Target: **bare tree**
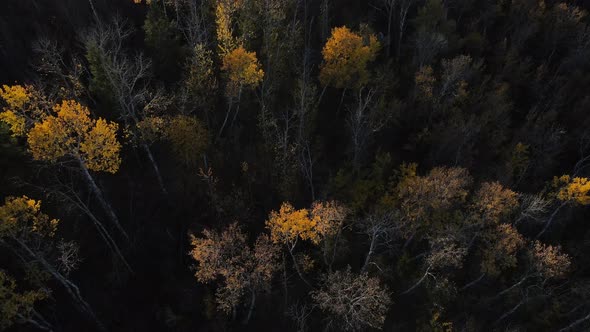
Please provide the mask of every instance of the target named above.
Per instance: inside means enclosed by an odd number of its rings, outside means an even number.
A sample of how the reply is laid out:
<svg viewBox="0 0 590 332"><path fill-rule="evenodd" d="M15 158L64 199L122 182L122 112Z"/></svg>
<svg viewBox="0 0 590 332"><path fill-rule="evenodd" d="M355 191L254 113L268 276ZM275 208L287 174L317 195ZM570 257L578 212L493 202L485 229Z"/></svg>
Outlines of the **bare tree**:
<svg viewBox="0 0 590 332"><path fill-rule="evenodd" d="M399 219L399 214L396 212L387 212L385 213L376 213L370 214L361 221L358 226L361 232L369 237L369 248L363 265L360 271L365 272L371 262L372 257L380 246L389 244L393 241L394 232L398 227L395 223L396 219Z"/></svg>
<svg viewBox="0 0 590 332"><path fill-rule="evenodd" d="M389 57L391 50L392 30L394 15L396 7L397 0L376 0L376 6L372 6L380 11L384 13L387 19L387 30L386 39L387 37L385 48L386 52L386 56Z"/></svg>
<svg viewBox="0 0 590 332"><path fill-rule="evenodd" d="M160 93L151 91L149 87L149 80L151 73L151 61L139 53L132 57L124 53L123 46L124 41L133 34L133 30L128 27L126 22L116 17L111 24L99 24L83 36L87 49L97 52L100 60L95 64L105 76L107 82L100 82L107 85L121 112L120 117L128 127L134 129L145 115L146 108L149 104L153 108L159 103L165 103L157 107L164 107L166 102ZM150 147L146 141L140 141L140 146L147 155L162 192L167 193L160 171Z"/></svg>
<svg viewBox="0 0 590 332"><path fill-rule="evenodd" d="M425 259L425 271L421 278L405 291L401 294L403 295L408 294L418 287L429 277L436 281L437 279L437 274L442 274L446 271L453 268L460 268L463 263L463 259L467 252L466 248L457 243L454 239L447 237L438 237L432 241L431 247Z"/></svg>
<svg viewBox="0 0 590 332"><path fill-rule="evenodd" d="M340 328L346 331L358 331L369 327L378 329L382 328L391 301L389 292L386 286L382 286L378 278L370 277L365 273L358 275L352 273L349 266L346 270L333 272L323 276L320 290L312 291L312 297L315 303L323 310L330 314L329 324Z"/></svg>
<svg viewBox="0 0 590 332"><path fill-rule="evenodd" d="M437 32L431 32L423 30L419 30L416 35L414 40L415 44L415 51L416 49L415 60L416 64L420 67L427 65L441 52L447 47L448 41L446 37L442 34Z"/></svg>
<svg viewBox="0 0 590 332"><path fill-rule="evenodd" d="M351 132L352 148L352 163L355 170L360 169L361 160L369 139L386 125L389 119L387 114L385 114L376 101L376 89L369 89L364 95L364 88L361 88L357 97L357 105L348 107L348 112L347 123Z"/></svg>
<svg viewBox="0 0 590 332"><path fill-rule="evenodd" d="M414 4L415 0L400 0L398 8L398 33L397 56L398 60L401 53L401 47L403 39L403 36L405 32L407 21L407 16L409 11L413 4Z"/></svg>

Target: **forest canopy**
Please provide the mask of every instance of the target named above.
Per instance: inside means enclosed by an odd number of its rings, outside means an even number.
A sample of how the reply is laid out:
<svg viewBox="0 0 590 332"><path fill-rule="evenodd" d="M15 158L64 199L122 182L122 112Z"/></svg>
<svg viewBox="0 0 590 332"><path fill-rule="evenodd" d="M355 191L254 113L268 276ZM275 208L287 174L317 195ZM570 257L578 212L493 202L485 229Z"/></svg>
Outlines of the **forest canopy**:
<svg viewBox="0 0 590 332"><path fill-rule="evenodd" d="M67 0L3 0L0 13L0 331L18 331L589 331L590 323L590 227L588 223L590 196L590 5L582 1L522 0Z"/></svg>

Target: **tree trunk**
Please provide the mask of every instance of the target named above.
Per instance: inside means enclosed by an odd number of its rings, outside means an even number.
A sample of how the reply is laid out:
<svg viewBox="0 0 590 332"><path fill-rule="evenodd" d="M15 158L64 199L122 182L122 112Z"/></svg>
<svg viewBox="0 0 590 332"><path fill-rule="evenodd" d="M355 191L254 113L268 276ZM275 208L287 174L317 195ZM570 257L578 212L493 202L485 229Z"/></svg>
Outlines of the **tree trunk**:
<svg viewBox="0 0 590 332"><path fill-rule="evenodd" d="M495 323L496 324L497 324L512 314L525 303L525 300L523 299L507 312L502 315Z"/></svg>
<svg viewBox="0 0 590 332"><path fill-rule="evenodd" d="M222 134L230 114L233 104L232 100L231 98L228 107L228 109L225 116L224 120L217 135L217 141L221 136Z"/></svg>
<svg viewBox="0 0 590 332"><path fill-rule="evenodd" d="M147 144L143 143L143 147L151 163L153 169L157 178L158 183L160 187L160 188L165 195L169 194L168 193L165 187L159 168L151 151L151 150Z"/></svg>
<svg viewBox="0 0 590 332"><path fill-rule="evenodd" d="M558 332L565 332L570 330L577 326L585 321L590 319L590 314L587 315L573 322L567 326L559 330Z"/></svg>
<svg viewBox="0 0 590 332"><path fill-rule="evenodd" d="M82 172L90 188L97 198L100 204L119 231L123 234L126 239L129 239L129 237L121 225L118 218L110 204L106 200L103 195L102 192L97 185L88 170L84 162L80 159L78 159L80 166Z"/></svg>
<svg viewBox="0 0 590 332"><path fill-rule="evenodd" d="M366 270L370 261L372 255L374 252L374 248L375 250L377 236L373 236L370 244L369 250L366 256L365 261L361 270L361 274L362 273L366 272Z"/></svg>
<svg viewBox="0 0 590 332"><path fill-rule="evenodd" d="M113 252L113 254L119 257L129 272L133 273L133 271L125 258L121 252L116 242L112 237L101 221L94 215L86 205L74 191L72 191L75 199L63 193L62 194L65 198L69 200L74 204L88 216L93 223L97 230L109 249Z"/></svg>
<svg viewBox="0 0 590 332"><path fill-rule="evenodd" d="M256 294L254 290L251 290L251 299L247 316L244 322L243 323L245 326L249 322L252 316L253 311L255 307Z"/></svg>
<svg viewBox="0 0 590 332"><path fill-rule="evenodd" d="M20 246L23 249L35 260L39 262L43 268L55 278L66 290L75 302L78 309L87 315L95 322L100 331L108 331L96 316L90 305L82 298L78 287L60 273L50 264L43 257L38 255L24 243L18 239L14 239Z"/></svg>
<svg viewBox="0 0 590 332"><path fill-rule="evenodd" d="M544 228L536 235L535 239L537 239L545 233L552 223L555 218L557 214L567 203L567 202L568 201L564 202L556 208L556 209L551 215L547 222L545 224Z"/></svg>
<svg viewBox="0 0 590 332"><path fill-rule="evenodd" d="M300 269L295 257L294 256L291 249L290 251L289 249L290 256L291 256L297 273L302 280L303 281L310 287L312 287L311 285L304 276Z"/></svg>
<svg viewBox="0 0 590 332"><path fill-rule="evenodd" d="M482 273L478 278L470 282L461 288L461 292L462 291L470 287L471 287L479 282L485 277L485 273Z"/></svg>
<svg viewBox="0 0 590 332"><path fill-rule="evenodd" d="M431 267L429 266L423 276L411 287L402 293L400 294L403 295L407 294L411 292L416 288L421 285L424 280L425 280L429 273L429 271Z"/></svg>
<svg viewBox="0 0 590 332"><path fill-rule="evenodd" d="M526 275L526 276L521 279L521 280L504 290L498 293L493 299L497 299L511 290L517 287L530 277L530 275Z"/></svg>

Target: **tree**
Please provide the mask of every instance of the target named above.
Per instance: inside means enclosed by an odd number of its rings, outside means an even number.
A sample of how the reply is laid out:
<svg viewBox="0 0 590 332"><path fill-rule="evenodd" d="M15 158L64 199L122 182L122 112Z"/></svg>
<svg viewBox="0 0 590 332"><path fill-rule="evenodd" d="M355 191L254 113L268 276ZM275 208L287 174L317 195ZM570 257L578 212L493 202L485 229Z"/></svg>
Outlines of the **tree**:
<svg viewBox="0 0 590 332"><path fill-rule="evenodd" d="M484 182L476 193L474 201L472 205L472 211L476 214L475 218L484 222L494 224L498 224L501 220L504 217L514 210L518 205L517 194L511 190L505 188L497 182Z"/></svg>
<svg viewBox="0 0 590 332"><path fill-rule="evenodd" d="M132 57L126 54L123 49L123 45L133 32L124 20L115 19L109 24L101 23L84 35L87 52L87 58L92 76L90 83L90 90L110 106L115 106L119 109L121 119L134 138L142 137L136 131L138 123L145 118L165 108L171 102L159 91L154 92L149 87L152 64L143 54L139 53ZM149 160L159 185L163 193L167 193L158 165L150 147L147 142L137 139L137 146L143 149Z"/></svg>
<svg viewBox="0 0 590 332"><path fill-rule="evenodd" d="M4 330L11 327L17 323L22 324L28 323L42 330L51 331L51 327L39 313L35 309L35 304L47 298L49 294L47 290L41 289L19 292L15 279L0 269L0 329Z"/></svg>
<svg viewBox="0 0 590 332"><path fill-rule="evenodd" d="M45 115L45 109L47 102L43 96L32 86L28 85L15 85L11 86L3 85L0 89L0 98L7 104L3 108L3 112L0 112L0 120L8 124L14 137L20 137L25 136L27 132L34 123L42 119Z"/></svg>
<svg viewBox="0 0 590 332"><path fill-rule="evenodd" d="M380 245L387 244L393 240L393 233L397 228L395 221L399 216L396 210L392 212L380 213L373 213L368 215L358 223L360 231L369 237L369 248L363 265L361 269L362 272L366 272L368 267L371 262L371 259Z"/></svg>
<svg viewBox="0 0 590 332"><path fill-rule="evenodd" d="M268 219L266 222L266 227L270 232L270 236L273 243L280 244L284 244L287 248L293 260L295 268L301 279L309 285L300 269L294 254L294 250L299 240L308 240L315 244L320 243L321 235L317 227L317 218L311 218L308 209L302 209L296 210L290 203L284 202L278 211L271 211Z"/></svg>
<svg viewBox="0 0 590 332"><path fill-rule="evenodd" d="M322 49L323 61L320 71L320 82L325 86L332 86L336 88L358 88L363 86L368 82L369 74L367 67L368 63L374 61L381 46L375 35L371 34L365 37L353 32L345 26L334 28L330 37Z"/></svg>
<svg viewBox="0 0 590 332"><path fill-rule="evenodd" d="M377 91L374 89L368 89L365 94L363 87L358 92L356 105L352 105L348 107L347 123L351 133L352 153L352 163L354 171L358 171L361 165L361 160L368 144L369 140L377 133L384 128L390 118L389 110L382 105L383 100L376 97Z"/></svg>
<svg viewBox="0 0 590 332"><path fill-rule="evenodd" d="M552 296L556 292L560 292L560 285L553 287L555 283L566 278L567 274L570 270L571 262L571 258L561 250L560 246L545 245L538 241L534 241L528 248L525 262L526 269L519 280L496 295L493 299L497 299L516 289L521 289L520 301L501 316L497 321L498 322L503 320L518 310L523 305L534 298L539 297L543 298ZM532 296L535 291L540 293L540 295Z"/></svg>
<svg viewBox="0 0 590 332"><path fill-rule="evenodd" d="M53 113L34 125L27 135L28 148L34 159L52 162L57 162L66 159L74 161L82 172L90 188L97 198L105 211L122 234L127 237L126 233L122 227L113 209L104 197L89 171L101 171L111 173L117 173L121 162L120 153L121 145L116 136L118 125L100 118L96 120L90 118L90 112L88 108L72 100L68 100L54 106Z"/></svg>
<svg viewBox="0 0 590 332"><path fill-rule="evenodd" d="M447 19L447 11L442 0L427 0L423 7L418 9L418 13L413 22L416 28L415 44L416 50L416 54L414 60L417 65L421 67L429 64L441 51L445 50L452 41L452 34L455 29L455 22Z"/></svg>
<svg viewBox="0 0 590 332"><path fill-rule="evenodd" d="M191 243L193 247L190 254L197 263L195 276L199 282L207 283L221 278L222 284L217 291L216 298L219 309L227 313L231 313L249 292L250 303L245 322L249 320L254 309L256 294L261 291L269 289L272 278L278 266L278 247L272 243L267 235L263 234L258 237L253 247L248 246L247 236L240 228L237 223L233 223L220 233L209 230L203 230L203 237L196 237L191 234Z"/></svg>
<svg viewBox="0 0 590 332"><path fill-rule="evenodd" d="M416 0L400 0L398 8L398 32L397 55L398 60L401 54L401 50L403 38L405 31L407 23L407 17L408 13L415 1Z"/></svg>
<svg viewBox="0 0 590 332"><path fill-rule="evenodd" d="M367 328L381 329L385 320L389 305L391 304L391 299L387 287L381 285L379 279L369 276L365 273L358 275L353 274L348 266L346 270L329 273L323 276L321 283L321 288L312 292L312 297L314 301L319 307L330 315L330 324L347 331L358 331Z"/></svg>
<svg viewBox="0 0 590 332"><path fill-rule="evenodd" d="M208 119L210 109L213 105L211 96L215 94L218 83L215 76L213 57L213 52L207 49L204 44L198 44L194 47L192 55L189 58L187 66L187 74L184 82L185 86L185 91L190 102L196 108L203 108Z"/></svg>
<svg viewBox="0 0 590 332"><path fill-rule="evenodd" d="M590 205L590 182L587 178L577 177L571 178L568 174L554 180L554 183L560 183L564 185L558 190L557 197L560 201L576 203L582 205Z"/></svg>
<svg viewBox="0 0 590 332"><path fill-rule="evenodd" d="M545 222L543 229L537 234L536 239L542 236L549 228L555 219L558 213L561 209L569 204L573 204L586 205L590 204L590 198L589 194L590 190L590 182L587 178L577 177L572 178L568 175L564 175L560 177L554 177L553 182L553 186L556 190L555 196L560 203Z"/></svg>
<svg viewBox="0 0 590 332"><path fill-rule="evenodd" d="M317 201L312 204L310 213L311 217L316 223L315 227L322 237L323 247L323 258L325 263L331 271L336 254L339 240L344 222L349 212L348 208L336 201L329 201L325 202Z"/></svg>
<svg viewBox="0 0 590 332"><path fill-rule="evenodd" d="M264 71L262 70L255 53L246 51L242 45L223 56L222 71L226 72L227 77L226 94L229 106L222 125L217 136L219 138L221 135L231 112L234 100L237 100L237 107L232 121L232 125L238 115L242 91L244 88L248 89L258 87L264 76Z"/></svg>
<svg viewBox="0 0 590 332"><path fill-rule="evenodd" d="M24 196L20 197L8 197L0 208L0 244L12 248L24 265L28 266L31 262L39 264L42 268L46 272L65 289L72 299L76 307L94 321L101 330L105 330L102 324L97 318L93 310L81 295L79 288L69 279L59 271L48 255L55 249L53 242L59 221L58 219L52 219L41 211L41 202Z"/></svg>
<svg viewBox="0 0 590 332"><path fill-rule="evenodd" d="M437 282L446 282L448 279L442 278L436 274L442 275L446 274L448 275L451 270L461 268L463 264L463 260L467 253L467 249L459 243L452 237L441 235L430 240L430 247L426 254L426 258L424 262L425 271L421 278L410 287L402 293L403 295L411 293L414 290L430 277Z"/></svg>
<svg viewBox="0 0 590 332"><path fill-rule="evenodd" d="M504 271L515 268L518 262L517 257L517 252L525 246L525 241L522 235L512 226L508 224L499 224L483 234L481 272L492 277L498 276Z"/></svg>
<svg viewBox="0 0 590 332"><path fill-rule="evenodd" d="M226 89L227 97L236 97L239 95L242 88L254 88L258 86L264 76L264 71L261 69L255 52L249 52L240 46L233 50L223 57L222 70L226 72L228 77L228 83Z"/></svg>
<svg viewBox="0 0 590 332"><path fill-rule="evenodd" d="M411 221L418 221L422 220L435 211L440 210L447 209L457 202L461 202L466 198L468 193L467 188L471 183L471 178L465 168L456 168L438 167L433 169L425 176L418 176L410 174L401 179L397 186L396 190L402 213Z"/></svg>
<svg viewBox="0 0 590 332"><path fill-rule="evenodd" d="M165 138L171 143L173 152L177 157L185 165L188 167L195 167L200 159L206 148L208 143L208 134L206 129L197 118L189 116L179 115L168 120L165 127Z"/></svg>
<svg viewBox="0 0 590 332"><path fill-rule="evenodd" d="M395 11L397 0L377 0L379 7L375 7L384 12L387 19L386 43L385 48L386 52L386 56L389 57L391 48L392 40L392 33L393 19L394 19L393 15Z"/></svg>
<svg viewBox="0 0 590 332"><path fill-rule="evenodd" d="M227 0L217 0L216 3L215 15L217 43L220 53L222 57L234 50L240 45L240 41L233 36L233 28L232 17L242 4L241 0L237 1Z"/></svg>

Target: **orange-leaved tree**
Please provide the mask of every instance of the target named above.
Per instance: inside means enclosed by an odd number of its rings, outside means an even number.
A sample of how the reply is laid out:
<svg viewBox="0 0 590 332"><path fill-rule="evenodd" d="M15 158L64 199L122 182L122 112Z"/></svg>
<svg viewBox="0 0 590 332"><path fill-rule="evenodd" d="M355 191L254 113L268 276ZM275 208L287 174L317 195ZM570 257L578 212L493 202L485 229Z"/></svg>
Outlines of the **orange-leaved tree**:
<svg viewBox="0 0 590 332"><path fill-rule="evenodd" d="M323 58L324 62L321 67L320 76L320 82L325 86L332 86L336 88L358 88L364 85L368 82L369 76L367 66L369 62L374 61L381 46L375 35L371 34L365 37L352 31L345 26L333 28L331 37L327 41L322 51Z"/></svg>
<svg viewBox="0 0 590 332"><path fill-rule="evenodd" d="M255 304L256 294L263 290L269 289L271 280L278 266L278 247L272 243L267 235L263 234L258 237L253 247L249 246L247 236L241 229L237 223L233 223L220 233L209 230L203 230L203 237L191 236L192 249L190 255L197 263L195 276L199 282L208 283L219 279L222 283L217 291L216 298L219 309L227 313L232 312L243 300L248 292L250 299L249 309L245 321L250 320Z"/></svg>

